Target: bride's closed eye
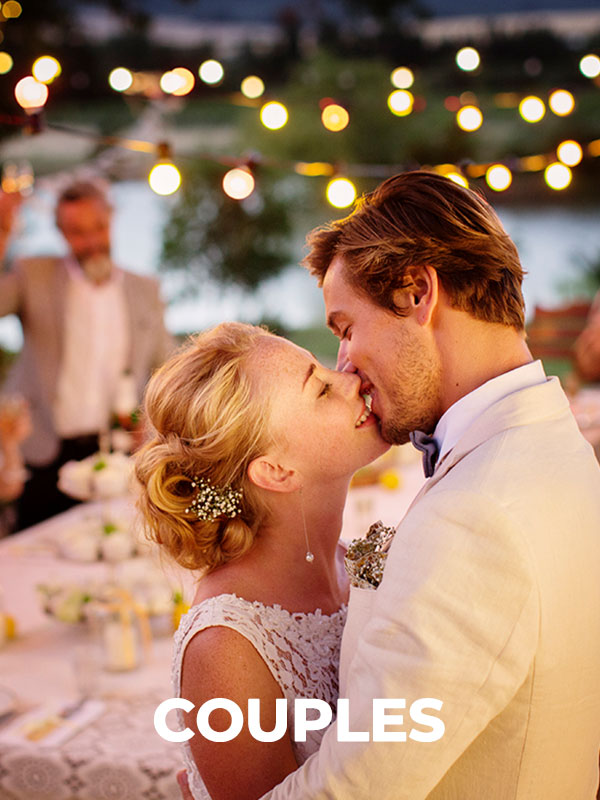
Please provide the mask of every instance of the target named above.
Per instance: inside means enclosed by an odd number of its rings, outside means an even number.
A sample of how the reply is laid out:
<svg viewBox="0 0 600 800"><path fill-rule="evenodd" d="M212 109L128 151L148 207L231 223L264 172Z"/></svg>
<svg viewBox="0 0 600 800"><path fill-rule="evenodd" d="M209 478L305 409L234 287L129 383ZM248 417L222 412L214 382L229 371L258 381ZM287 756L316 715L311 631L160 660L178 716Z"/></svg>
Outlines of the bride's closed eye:
<svg viewBox="0 0 600 800"><path fill-rule="evenodd" d="M332 386L331 383L325 383L324 382L323 387L319 393L319 397L327 396L328 395L330 391Z"/></svg>

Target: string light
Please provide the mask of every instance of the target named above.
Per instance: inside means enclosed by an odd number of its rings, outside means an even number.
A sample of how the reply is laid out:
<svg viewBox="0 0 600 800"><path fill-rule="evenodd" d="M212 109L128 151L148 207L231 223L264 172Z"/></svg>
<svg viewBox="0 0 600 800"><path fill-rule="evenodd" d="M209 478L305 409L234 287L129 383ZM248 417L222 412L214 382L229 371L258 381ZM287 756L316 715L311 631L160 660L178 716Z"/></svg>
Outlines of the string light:
<svg viewBox="0 0 600 800"><path fill-rule="evenodd" d="M530 123L538 123L545 115L545 105L539 97L535 96L527 96L519 103L519 113L524 120Z"/></svg>
<svg viewBox="0 0 600 800"><path fill-rule="evenodd" d="M40 82L48 84L52 82L61 74L62 70L60 62L55 58L51 56L42 56L35 60L32 67L32 75Z"/></svg>
<svg viewBox="0 0 600 800"><path fill-rule="evenodd" d="M17 18L21 15L22 11L22 7L20 3L15 0L6 0L8 1L2 4L2 14L5 19L13 19Z"/></svg>
<svg viewBox="0 0 600 800"><path fill-rule="evenodd" d="M466 188L470 188L467 179L460 173L456 171L450 171L445 174L445 178L446 177L455 183Z"/></svg>
<svg viewBox="0 0 600 800"><path fill-rule="evenodd" d="M357 193L355 186L349 179L343 178L334 178L328 183L326 191L326 196L329 203L336 208L345 208L349 206L355 201Z"/></svg>
<svg viewBox="0 0 600 800"><path fill-rule="evenodd" d="M255 180L250 170L246 168L234 168L226 173L223 178L222 184L224 192L233 199L238 200L242 200L248 197L253 191L255 187Z"/></svg>
<svg viewBox="0 0 600 800"><path fill-rule="evenodd" d="M584 151L589 156L600 156L600 140L582 145L572 140L566 140L557 147L556 154L540 154L514 159L515 169L521 172L543 170L546 183L554 190L563 190L572 182L571 168L583 161ZM51 56L42 56L35 61L31 71L35 74L20 81L15 88L15 94L21 106L31 115L29 124L25 124L23 117L4 117L8 124L22 124L26 130L33 131L32 120L42 121L42 115L31 114L44 105L48 97L47 85L62 72L60 63ZM469 164L463 168L469 179L485 177L488 186L495 191L503 191L512 184L512 171L502 164ZM475 131L481 126L484 117L472 92L465 92L458 98L445 98L445 106L463 103L457 114L457 123L465 131ZM148 178L153 190L164 195L173 193L181 185L181 174L175 165L163 160L154 167ZM228 172L223 179L223 188L227 195L239 200L250 195L255 187L254 177L248 168L237 168ZM166 72L161 79L161 87L170 94L188 94L195 82L194 74L182 67ZM328 183L327 194L329 202L339 208L345 208L356 199L356 188L347 178L336 178ZM331 131L341 130L349 124L348 111L327 97L321 101L323 125ZM135 84L139 76L150 76L156 92L160 78L157 73L139 73L135 75L121 66L110 73L109 83L116 91L126 91ZM276 131L288 122L288 111L282 103L270 102L262 106L260 113L261 123ZM548 106L556 116L566 116L575 108L575 99L572 93L564 89L556 89L548 95ZM412 112L415 102L412 92L399 88L388 97L389 110L401 117ZM545 116L546 108L541 97L529 96L520 101L519 112L526 122L537 122ZM303 163L299 162L286 165L303 176L334 175L337 169L336 165L321 162ZM600 57L589 53L579 62L582 74L592 78L600 76ZM248 76L242 83L241 88L246 97L253 99L264 92L264 82L256 76ZM148 142L135 143L119 137L96 137L110 144L147 152L155 147ZM407 67L399 67L390 75L393 86L411 86L415 76ZM381 176L389 165L358 164L353 167L355 174ZM512 107L518 99L514 92L494 97L497 106ZM442 172L450 179L468 187L466 177L451 164L452 169ZM0 52L0 75L10 71L13 65L12 57L7 52ZM199 72L208 64L216 64L218 68L208 80L222 79L224 72L220 63L212 60L201 65ZM207 158L219 161L219 157L208 154ZM249 189L240 187L242 178ZM233 178L241 179L237 188ZM221 163L231 163L232 159L224 159Z"/></svg>
<svg viewBox="0 0 600 800"><path fill-rule="evenodd" d="M485 180L489 187L495 191L504 191L509 188L512 182L512 173L505 165L496 164L488 168L485 174Z"/></svg>
<svg viewBox="0 0 600 800"><path fill-rule="evenodd" d="M584 76L591 79L598 77L600 74L600 58L594 54L588 54L581 58L579 65L579 69Z"/></svg>
<svg viewBox="0 0 600 800"><path fill-rule="evenodd" d="M408 67L397 67L391 74L390 78L392 85L398 89L408 89L414 84L414 74Z"/></svg>
<svg viewBox="0 0 600 800"><path fill-rule="evenodd" d="M274 101L270 101L262 106L260 113L260 118L263 125L270 130L277 130L283 127L288 122L288 112L286 107L281 103Z"/></svg>
<svg viewBox="0 0 600 800"><path fill-rule="evenodd" d="M181 66L163 74L160 80L160 88L167 94L171 94L175 96L183 96L188 94L193 90L195 83L195 77L191 71Z"/></svg>
<svg viewBox="0 0 600 800"><path fill-rule="evenodd" d="M389 95L388 100L388 107L393 114L397 116L407 116L412 112L414 103L414 97L411 92L404 90L396 90Z"/></svg>
<svg viewBox="0 0 600 800"><path fill-rule="evenodd" d="M120 92L124 92L132 86L133 82L133 75L130 70L122 67L119 67L112 70L109 75L108 80L109 84L113 90Z"/></svg>
<svg viewBox="0 0 600 800"><path fill-rule="evenodd" d="M483 116L481 111L477 106L468 105L463 107L457 112L456 121L459 127L466 132L472 132L479 129L481 127L483 120Z"/></svg>
<svg viewBox="0 0 600 800"><path fill-rule="evenodd" d="M199 68L199 76L204 83L211 85L215 85L221 82L224 76L224 69L222 65L219 61L210 58L202 63Z"/></svg>
<svg viewBox="0 0 600 800"><path fill-rule="evenodd" d="M12 57L6 52L0 52L0 74L5 74L9 72L12 68L14 63Z"/></svg>
<svg viewBox="0 0 600 800"><path fill-rule="evenodd" d="M549 106L553 113L559 116L566 116L573 111L575 104L575 100L570 91L560 89L562 90L556 90L549 95Z"/></svg>
<svg viewBox="0 0 600 800"><path fill-rule="evenodd" d="M346 109L339 105L333 103L325 106L321 116L322 123L326 129L334 132L338 132L346 128L349 123L349 115Z"/></svg>
<svg viewBox="0 0 600 800"><path fill-rule="evenodd" d="M150 172L148 176L149 185L154 192L162 196L167 196L176 192L179 188L181 184L181 174L177 167L171 162L171 148L168 142L161 142L156 146L157 158L157 162Z"/></svg>
<svg viewBox="0 0 600 800"><path fill-rule="evenodd" d="M457 52L455 58L456 63L459 68L464 71L475 71L480 64L480 56L477 50L472 47L464 47Z"/></svg>
<svg viewBox="0 0 600 800"><path fill-rule="evenodd" d="M570 167L578 165L581 161L583 157L583 151L579 143L573 140L565 140L557 147L557 156L560 162Z"/></svg>
<svg viewBox="0 0 600 800"><path fill-rule="evenodd" d="M265 89L265 85L261 78L254 75L245 77L241 84L241 91L248 99L256 99L263 95Z"/></svg>
<svg viewBox="0 0 600 800"><path fill-rule="evenodd" d="M38 81L32 76L27 76L19 81L16 85L14 91L16 99L19 104L26 112L30 113L44 106L48 98L48 89L46 85Z"/></svg>
<svg viewBox="0 0 600 800"><path fill-rule="evenodd" d="M175 165L171 163L158 163L151 170L148 177L149 185L154 192L162 196L167 196L176 192L179 188L181 184L181 174Z"/></svg>
<svg viewBox="0 0 600 800"><path fill-rule="evenodd" d="M548 186L555 190L563 190L571 183L572 175L570 168L562 163L554 162L546 167L544 174L544 178Z"/></svg>

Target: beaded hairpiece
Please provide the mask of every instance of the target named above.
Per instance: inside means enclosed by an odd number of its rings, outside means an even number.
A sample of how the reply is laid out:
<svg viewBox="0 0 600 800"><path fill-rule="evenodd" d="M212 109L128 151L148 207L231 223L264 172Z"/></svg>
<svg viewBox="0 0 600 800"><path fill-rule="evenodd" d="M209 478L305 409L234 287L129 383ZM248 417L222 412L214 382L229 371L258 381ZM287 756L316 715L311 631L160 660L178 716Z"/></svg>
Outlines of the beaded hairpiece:
<svg viewBox="0 0 600 800"><path fill-rule="evenodd" d="M235 518L241 511L240 501L243 495L242 490L235 490L230 485L222 488L213 486L210 480L200 477L193 477L191 484L192 488L197 490L190 506L185 509L186 513L193 513L199 520L213 522L222 517L227 518Z"/></svg>

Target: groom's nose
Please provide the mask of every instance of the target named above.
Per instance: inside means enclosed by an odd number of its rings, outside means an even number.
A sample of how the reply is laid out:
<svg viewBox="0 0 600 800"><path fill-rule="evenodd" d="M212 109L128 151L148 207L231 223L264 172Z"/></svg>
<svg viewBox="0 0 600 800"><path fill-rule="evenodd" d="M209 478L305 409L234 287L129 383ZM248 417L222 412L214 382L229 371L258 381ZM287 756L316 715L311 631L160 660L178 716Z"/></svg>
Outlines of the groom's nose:
<svg viewBox="0 0 600 800"><path fill-rule="evenodd" d="M348 354L349 344L348 340L344 339L339 343L336 366L336 370L342 372L357 372L356 368L349 358Z"/></svg>

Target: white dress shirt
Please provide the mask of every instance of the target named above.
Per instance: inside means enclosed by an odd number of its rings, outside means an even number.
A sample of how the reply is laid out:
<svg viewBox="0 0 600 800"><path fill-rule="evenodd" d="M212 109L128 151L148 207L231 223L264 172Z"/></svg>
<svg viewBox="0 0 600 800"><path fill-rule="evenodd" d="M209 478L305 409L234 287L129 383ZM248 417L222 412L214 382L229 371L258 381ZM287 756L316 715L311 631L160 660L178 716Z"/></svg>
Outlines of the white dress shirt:
<svg viewBox="0 0 600 800"><path fill-rule="evenodd" d="M69 261L67 265L69 275L65 305L63 357L60 369L54 408L56 430L62 439L101 431L107 429L119 380L127 366L130 341L127 310L124 296L122 272L115 268L110 280L98 285L89 281L76 263Z"/></svg>

